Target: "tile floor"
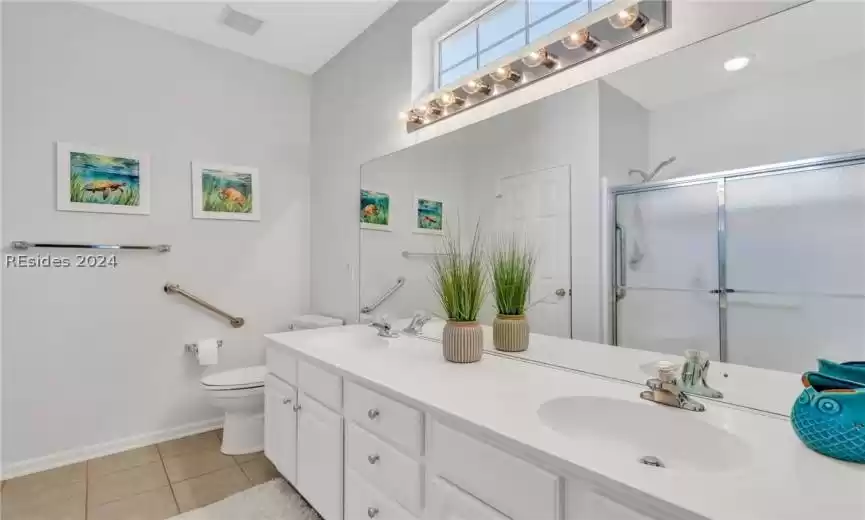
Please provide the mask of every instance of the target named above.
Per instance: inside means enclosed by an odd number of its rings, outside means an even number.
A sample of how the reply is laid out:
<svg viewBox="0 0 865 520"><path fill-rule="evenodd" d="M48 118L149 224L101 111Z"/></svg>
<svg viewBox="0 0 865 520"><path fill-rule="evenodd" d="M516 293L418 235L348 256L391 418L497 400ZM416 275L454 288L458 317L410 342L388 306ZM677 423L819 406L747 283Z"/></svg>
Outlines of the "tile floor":
<svg viewBox="0 0 865 520"><path fill-rule="evenodd" d="M0 492L2 520L163 520L177 514L210 504L242 490L278 477L278 473L262 453L239 456L226 456L219 452L221 431L216 430L191 436L5 481Z"/></svg>

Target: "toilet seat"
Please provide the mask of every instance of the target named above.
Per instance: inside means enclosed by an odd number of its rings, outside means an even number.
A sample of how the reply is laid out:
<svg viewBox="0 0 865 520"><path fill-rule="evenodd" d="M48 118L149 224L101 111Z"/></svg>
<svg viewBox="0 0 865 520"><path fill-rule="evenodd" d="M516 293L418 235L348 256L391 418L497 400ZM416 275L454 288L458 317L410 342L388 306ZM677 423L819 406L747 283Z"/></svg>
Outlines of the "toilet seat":
<svg viewBox="0 0 865 520"><path fill-rule="evenodd" d="M254 366L234 369L213 373L206 376L201 379L202 386L209 390L233 390L259 388L264 386L264 380L266 373L266 367L263 365Z"/></svg>

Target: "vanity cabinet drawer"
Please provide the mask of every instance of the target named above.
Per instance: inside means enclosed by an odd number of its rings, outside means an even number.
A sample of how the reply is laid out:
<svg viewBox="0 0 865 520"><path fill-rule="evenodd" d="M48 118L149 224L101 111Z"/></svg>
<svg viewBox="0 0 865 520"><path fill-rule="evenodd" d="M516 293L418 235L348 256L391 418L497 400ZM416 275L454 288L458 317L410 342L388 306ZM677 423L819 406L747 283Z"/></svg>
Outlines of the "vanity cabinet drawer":
<svg viewBox="0 0 865 520"><path fill-rule="evenodd" d="M351 382L347 382L345 386L345 406L344 415L366 429L400 446L413 455L421 455L423 445L423 415L420 411L374 392Z"/></svg>
<svg viewBox="0 0 865 520"><path fill-rule="evenodd" d="M559 493L558 477L529 463L504 452L482 441L473 438L435 422L430 429L428 463L433 472L474 496L514 520L554 520L558 519Z"/></svg>
<svg viewBox="0 0 865 520"><path fill-rule="evenodd" d="M308 395L314 398L323 404L337 411L341 410L342 400L342 377L328 372L304 361L298 361L297 374L299 388Z"/></svg>
<svg viewBox="0 0 865 520"><path fill-rule="evenodd" d="M266 367L268 372L293 385L297 386L297 361L295 357L290 354L283 348L270 346L266 350Z"/></svg>
<svg viewBox="0 0 865 520"><path fill-rule="evenodd" d="M499 512L444 480L440 478L433 478L430 484L427 504L428 516L429 520L511 520Z"/></svg>
<svg viewBox="0 0 865 520"><path fill-rule="evenodd" d="M420 514L421 507L422 468L418 462L354 424L349 423L346 435L346 465L362 476L390 497L415 514Z"/></svg>
<svg viewBox="0 0 865 520"><path fill-rule="evenodd" d="M370 485L357 473L351 470L346 470L345 483L345 499L344 520L417 520L412 515L397 504L384 496Z"/></svg>

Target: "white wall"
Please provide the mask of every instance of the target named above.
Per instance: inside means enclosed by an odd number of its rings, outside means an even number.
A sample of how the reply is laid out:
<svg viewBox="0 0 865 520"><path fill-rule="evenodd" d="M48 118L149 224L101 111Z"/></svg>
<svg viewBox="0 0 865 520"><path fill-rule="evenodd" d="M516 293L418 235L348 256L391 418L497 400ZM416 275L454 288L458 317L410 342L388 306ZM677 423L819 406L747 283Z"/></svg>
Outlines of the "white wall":
<svg viewBox="0 0 865 520"><path fill-rule="evenodd" d="M660 107L650 113L650 164L655 165L673 154L678 160L662 172L661 178L720 171L865 149L865 53L856 53L774 75L757 75L747 85Z"/></svg>
<svg viewBox="0 0 865 520"><path fill-rule="evenodd" d="M3 234L5 240L54 240L111 243L171 243L171 253L122 252L117 269L5 269L3 293L3 452L6 475L56 463L64 457L85 456L130 442L152 440L151 434L219 418L218 411L207 404L198 383L203 371L183 349L184 343L215 336L225 340L220 367L257 363L263 359L263 333L285 328L291 316L306 311L309 303L309 203L308 198L309 80L300 75L72 3L3 3L3 187ZM55 211L54 142L60 140L149 153L152 161L152 208L149 216L72 213ZM259 167L263 194L261 222L192 220L190 204L190 159ZM235 331L224 321L161 290L168 279L247 319L247 326Z"/></svg>
<svg viewBox="0 0 865 520"><path fill-rule="evenodd" d="M360 165L374 158L466 126L676 49L786 8L790 2L704 2L696 0L675 0L673 8L672 29L550 78L409 135L395 116L411 104L412 60L412 27L445 3L403 0L397 4L313 76L312 139L313 143L312 210L312 306L317 311L356 320L358 306L357 283L358 244L357 207Z"/></svg>
<svg viewBox="0 0 865 520"><path fill-rule="evenodd" d="M396 118L409 101L411 82L411 31L413 26L433 11L440 3L403 1L398 3L313 76L312 95L312 164L313 170L311 191L312 251L312 306L315 311L355 321L358 310L357 280L359 231L358 212L361 164L374 158L402 148L411 141Z"/></svg>

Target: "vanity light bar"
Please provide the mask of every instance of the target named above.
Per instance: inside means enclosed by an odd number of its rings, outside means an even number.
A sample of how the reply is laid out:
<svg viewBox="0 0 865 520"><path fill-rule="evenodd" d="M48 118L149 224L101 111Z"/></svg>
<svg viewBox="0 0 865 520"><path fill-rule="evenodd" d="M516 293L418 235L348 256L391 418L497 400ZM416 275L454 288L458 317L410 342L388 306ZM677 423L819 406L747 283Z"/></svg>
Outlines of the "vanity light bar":
<svg viewBox="0 0 865 520"><path fill-rule="evenodd" d="M555 40L489 72L469 80L460 87L442 90L428 97L429 101L400 114L400 119L405 123L407 132L412 132L500 96L504 95L566 69L592 59L667 28L669 0L645 0L633 4L610 16L587 27L566 29L554 32L550 36L557 35Z"/></svg>

